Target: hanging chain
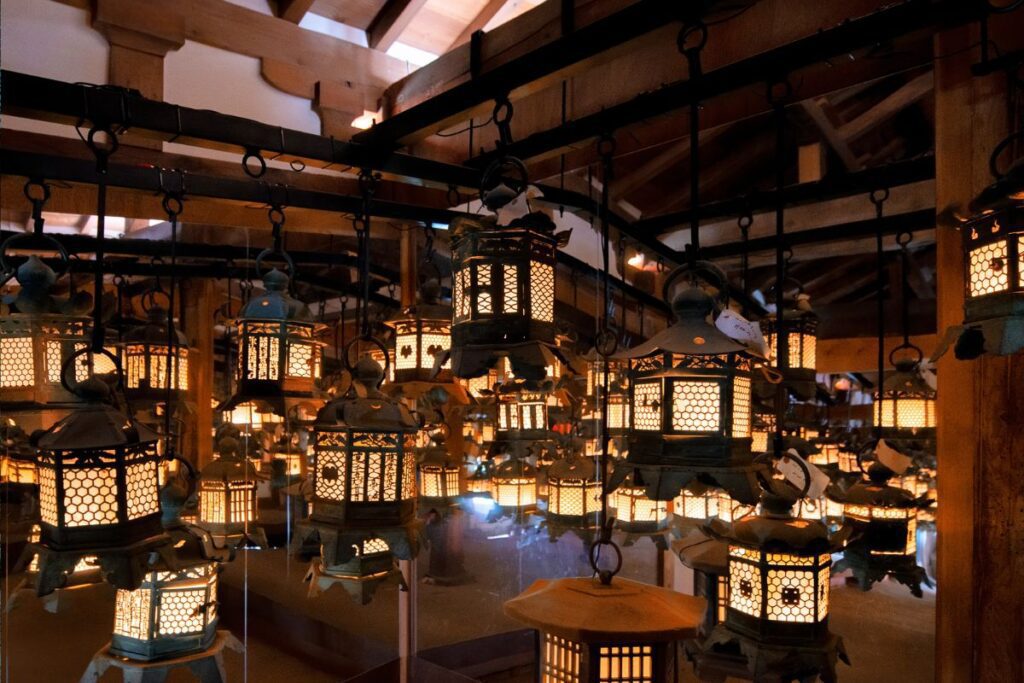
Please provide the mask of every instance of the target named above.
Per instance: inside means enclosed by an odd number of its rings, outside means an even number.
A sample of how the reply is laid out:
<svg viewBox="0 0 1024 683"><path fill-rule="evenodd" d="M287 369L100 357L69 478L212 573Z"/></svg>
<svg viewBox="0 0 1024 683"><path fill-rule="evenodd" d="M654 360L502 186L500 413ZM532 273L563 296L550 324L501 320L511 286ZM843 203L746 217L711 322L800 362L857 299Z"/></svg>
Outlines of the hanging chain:
<svg viewBox="0 0 1024 683"><path fill-rule="evenodd" d="M690 160L690 242L687 246L688 260L692 269L699 259L700 245L700 219L699 215L700 205L699 191L700 181L700 167L699 144L700 122L699 113L700 109L699 84L702 79L701 53L707 42L707 27L700 19L684 24L677 37L677 47L686 60L688 67L688 82L692 87L693 94L690 101L689 116Z"/></svg>
<svg viewBox="0 0 1024 683"><path fill-rule="evenodd" d="M897 235L896 240L897 244L900 248L901 266L901 321L903 336L902 343L904 347L910 347L909 328L909 300L910 288L909 277L910 261L909 246L913 239L913 234L908 230Z"/></svg>
<svg viewBox="0 0 1024 683"><path fill-rule="evenodd" d="M884 205L889 197L889 189L874 190L870 195L870 200L875 207L877 227L876 234L877 299L876 304L878 344L877 355L878 375L877 386L879 399L881 398L885 376L885 312L884 291L886 284L886 273L884 255L883 228ZM882 400L877 400L875 425L873 430L876 439L880 439L882 434Z"/></svg>
<svg viewBox="0 0 1024 683"><path fill-rule="evenodd" d="M158 169L160 187L163 192L162 207L167 215L171 228L170 262L171 268L170 285L168 295L168 306L166 322L167 344L167 359L165 365L165 376L166 398L164 409L165 456L171 457L172 452L171 407L174 383L172 378L179 373L179 356L178 341L175 334L174 317L177 278L176 271L176 264L178 233L178 219L184 208L185 180L184 171L176 170L180 182L177 188L168 188L164 182L164 169Z"/></svg>
<svg viewBox="0 0 1024 683"><path fill-rule="evenodd" d="M362 224L362 231L357 231L360 241L360 270L362 302L361 334L366 338L370 337L369 301L370 297L370 274L369 270L371 213L372 203L380 176L375 174L368 168L363 168L359 175L359 187L362 199L360 219Z"/></svg>
<svg viewBox="0 0 1024 683"><path fill-rule="evenodd" d="M51 190L49 185L42 180L35 179L31 179L25 183L23 191L25 196L31 203L32 207L33 234L38 237L43 235L44 219L42 214L44 207L51 195Z"/></svg>
<svg viewBox="0 0 1024 683"><path fill-rule="evenodd" d="M89 130L86 141L95 158L98 176L97 191L97 222L95 259L93 325L91 343L93 353L102 352L105 333L103 322L103 267L105 256L105 230L108 170L110 156L117 150L120 141L109 125L94 124ZM97 139L102 135L106 140L105 145Z"/></svg>
<svg viewBox="0 0 1024 683"><path fill-rule="evenodd" d="M741 287L744 294L745 298L749 297L749 253L748 249L750 228L753 222L753 217L748 205L738 219L738 226L740 231L742 248L741 261Z"/></svg>
<svg viewBox="0 0 1024 683"><path fill-rule="evenodd" d="M785 245L784 241L785 181L787 167L785 154L787 125L786 106L792 95L792 87L787 78L768 84L767 99L774 112L776 127L776 184L775 189L776 217L775 306L775 366L781 370L789 367L788 331L785 323L784 306L784 285L786 274ZM776 385L775 404L776 423L773 438L773 449L776 457L782 457L784 446L784 424L789 398L788 389L783 381Z"/></svg>

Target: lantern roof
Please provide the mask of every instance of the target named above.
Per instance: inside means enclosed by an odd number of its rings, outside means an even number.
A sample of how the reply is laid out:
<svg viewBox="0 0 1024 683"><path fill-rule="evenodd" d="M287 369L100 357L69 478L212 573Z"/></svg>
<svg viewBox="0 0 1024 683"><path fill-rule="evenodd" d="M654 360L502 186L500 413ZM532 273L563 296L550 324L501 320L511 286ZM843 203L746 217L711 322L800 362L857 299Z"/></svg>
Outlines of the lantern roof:
<svg viewBox="0 0 1024 683"><path fill-rule="evenodd" d="M111 388L97 377L91 377L78 384L78 392L87 401L54 425L39 437L37 444L38 449L53 451L64 451L93 450L126 447L157 441L158 435L153 430L110 405Z"/></svg>
<svg viewBox="0 0 1024 683"><path fill-rule="evenodd" d="M441 298L441 285L437 279L432 278L425 281L420 285L418 293L419 302L405 308L384 322L390 327L394 328L398 322L417 320L426 321L435 321L450 323L453 315L452 306L443 302Z"/></svg>
<svg viewBox="0 0 1024 683"><path fill-rule="evenodd" d="M890 479L895 475L891 470L880 463L874 462L868 469L868 479L862 478L845 488L835 484L828 488L829 498L845 504L893 508L919 508L928 507L932 501L926 495L919 498L904 489L889 484Z"/></svg>
<svg viewBox="0 0 1024 683"><path fill-rule="evenodd" d="M1021 201L1024 197L1024 162L1019 160L1011 166L1007 172L983 190L970 204L970 210L975 213L983 213L989 211L997 210Z"/></svg>
<svg viewBox="0 0 1024 683"><path fill-rule="evenodd" d="M693 529L680 539L672 542L671 546L673 551L677 553L681 562L689 568L709 574L720 575L727 573L728 553L728 543L723 540L713 538L700 529Z"/></svg>
<svg viewBox="0 0 1024 683"><path fill-rule="evenodd" d="M445 447L446 434L441 430L430 435L430 441L429 445L423 448L420 463L421 466L431 466L442 467L446 469L458 469L459 465L446 446Z"/></svg>
<svg viewBox="0 0 1024 683"><path fill-rule="evenodd" d="M218 441L217 446L219 457L213 460L203 468L200 475L202 480L211 481L255 481L257 477L256 471L250 460L242 455L238 440L232 437L224 437Z"/></svg>
<svg viewBox="0 0 1024 683"><path fill-rule="evenodd" d="M241 320L274 320L304 322L313 322L313 316L306 304L290 296L288 292L289 276L275 268L263 275L264 293L252 297L242 309L239 318Z"/></svg>
<svg viewBox="0 0 1024 683"><path fill-rule="evenodd" d="M138 343L160 345L168 345L167 310L159 306L152 306L147 311L147 322L143 325L132 328L125 335L123 341L127 343ZM187 347L188 343L187 337L179 330L172 326L171 330L176 346Z"/></svg>
<svg viewBox="0 0 1024 683"><path fill-rule="evenodd" d="M910 360L900 360L895 363L896 371L886 373L882 388L883 393L894 392L907 393L934 398L937 392L927 383L918 369L916 361Z"/></svg>
<svg viewBox="0 0 1024 683"><path fill-rule="evenodd" d="M566 480L589 481L596 480L597 469L593 459L586 457L578 457L573 455L556 461L548 467L547 474L548 480Z"/></svg>
<svg viewBox="0 0 1024 683"><path fill-rule="evenodd" d="M592 578L564 578L553 580L539 579L518 596L504 603L504 611L506 615L531 627L578 643L651 642L670 642L694 637L703 619L706 603L704 599L686 595L670 590L618 577L607 586Z"/></svg>
<svg viewBox="0 0 1024 683"><path fill-rule="evenodd" d="M67 299L60 299L50 294L52 288L58 279L55 272L36 255L32 254L15 271L14 276L20 287L16 294L4 297L3 301L11 306L17 313L38 315L53 314L80 316L87 313L92 304L92 296L86 292L79 292Z"/></svg>
<svg viewBox="0 0 1024 683"><path fill-rule="evenodd" d="M672 301L672 309L676 317L675 322L645 342L619 353L615 357L630 359L665 353L708 356L738 353L751 357L761 357L760 351L732 338L719 330L710 320L715 307L714 299L703 289L694 285L681 290Z"/></svg>
<svg viewBox="0 0 1024 683"><path fill-rule="evenodd" d="M840 547L849 531L844 529L830 536L826 526L819 521L796 518L792 515L793 498L777 494L774 490L765 492L761 502L762 510L761 514L744 516L730 524L714 519L704 527L712 536L747 547L769 552L790 553L800 555L829 553Z"/></svg>
<svg viewBox="0 0 1024 683"><path fill-rule="evenodd" d="M537 469L531 465L525 459L513 457L495 467L492 477L509 479L514 478L528 478L537 476Z"/></svg>
<svg viewBox="0 0 1024 683"><path fill-rule="evenodd" d="M419 430L419 424L409 409L402 403L386 395L378 389L383 373L379 364L368 356L363 356L356 364L349 389L341 396L330 401L318 412L314 428L323 431L354 429L381 432L413 432Z"/></svg>

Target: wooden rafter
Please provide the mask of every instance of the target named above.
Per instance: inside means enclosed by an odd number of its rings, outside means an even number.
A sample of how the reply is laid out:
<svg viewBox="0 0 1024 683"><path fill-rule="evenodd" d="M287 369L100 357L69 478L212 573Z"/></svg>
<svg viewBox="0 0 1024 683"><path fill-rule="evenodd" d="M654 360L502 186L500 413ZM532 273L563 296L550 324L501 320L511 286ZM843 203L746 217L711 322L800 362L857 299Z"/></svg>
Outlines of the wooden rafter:
<svg viewBox="0 0 1024 683"><path fill-rule="evenodd" d="M297 24L301 22L305 15L311 8L316 0L278 0L277 5L277 15L284 20Z"/></svg>
<svg viewBox="0 0 1024 683"><path fill-rule="evenodd" d="M930 70L912 79L880 102L856 118L840 127L838 133L845 141L853 141L923 98L932 92L934 87L934 74Z"/></svg>
<svg viewBox="0 0 1024 683"><path fill-rule="evenodd" d="M473 33L484 28L487 24L510 0L488 0L487 3L449 46L448 51L469 41Z"/></svg>
<svg viewBox="0 0 1024 683"><path fill-rule="evenodd" d="M366 31L368 45L372 48L383 51L387 50L394 44L422 7L426 4L427 0L388 0L370 24Z"/></svg>

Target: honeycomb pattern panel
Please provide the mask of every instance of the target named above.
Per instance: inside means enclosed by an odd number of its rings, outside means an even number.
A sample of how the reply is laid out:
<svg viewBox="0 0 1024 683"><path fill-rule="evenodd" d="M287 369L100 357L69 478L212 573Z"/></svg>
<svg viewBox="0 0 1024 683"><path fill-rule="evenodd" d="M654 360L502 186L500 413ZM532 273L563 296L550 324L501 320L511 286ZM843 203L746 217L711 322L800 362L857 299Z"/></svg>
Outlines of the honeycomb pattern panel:
<svg viewBox="0 0 1024 683"><path fill-rule="evenodd" d="M59 384L63 360L62 352L63 344L58 340L48 340L46 343L46 352L45 361L47 377L47 381L52 384Z"/></svg>
<svg viewBox="0 0 1024 683"><path fill-rule="evenodd" d="M128 518L135 519L160 512L158 482L158 466L155 461L131 464L126 469L126 495Z"/></svg>
<svg viewBox="0 0 1024 683"><path fill-rule="evenodd" d="M207 601L205 588L193 589L175 589L163 588L160 593L157 619L158 635L165 636L174 636L198 633L202 631L205 625L206 605Z"/></svg>
<svg viewBox="0 0 1024 683"><path fill-rule="evenodd" d="M733 378L732 432L732 437L737 438L743 438L751 435L751 380L747 377L738 376Z"/></svg>
<svg viewBox="0 0 1024 683"><path fill-rule="evenodd" d="M452 295L454 316L456 320L463 319L466 315L467 308L466 303L464 270L459 270L453 274L453 290Z"/></svg>
<svg viewBox="0 0 1024 683"><path fill-rule="evenodd" d="M982 296L1007 290L1009 283L1008 244L1004 239L971 250L969 266L969 291L971 296L975 297Z"/></svg>
<svg viewBox="0 0 1024 683"><path fill-rule="evenodd" d="M601 647L599 651L598 674L598 683L654 683L654 658L653 647L648 645L633 645L629 646L621 646Z"/></svg>
<svg viewBox="0 0 1024 683"><path fill-rule="evenodd" d="M900 397L902 398L884 398L880 399L881 426L888 428L917 429L935 427L935 401L931 399Z"/></svg>
<svg viewBox="0 0 1024 683"><path fill-rule="evenodd" d="M413 369L418 368L417 347L417 336L414 334L406 334L396 335L395 345L396 353L396 369L400 370Z"/></svg>
<svg viewBox="0 0 1024 683"><path fill-rule="evenodd" d="M49 524L53 526L57 526L59 521L58 517L57 502L56 479L56 471L50 467L40 467L39 471L40 501L39 501L41 520L45 523Z"/></svg>
<svg viewBox="0 0 1024 683"><path fill-rule="evenodd" d="M718 432L721 424L721 412L719 386L716 382L698 381L675 381L672 386L672 428L677 431L690 432Z"/></svg>
<svg viewBox="0 0 1024 683"><path fill-rule="evenodd" d="M661 394L661 382L639 382L634 385L634 429L650 431L660 431L662 427Z"/></svg>
<svg viewBox="0 0 1024 683"><path fill-rule="evenodd" d="M533 319L548 322L553 322L555 287L554 270L553 266L534 261L530 261L530 280L531 288L530 292L531 310Z"/></svg>
<svg viewBox="0 0 1024 683"><path fill-rule="evenodd" d="M541 674L541 683L580 683L581 647L579 643L545 633L542 651Z"/></svg>
<svg viewBox="0 0 1024 683"><path fill-rule="evenodd" d="M64 485L64 521L67 526L72 527L113 524L118 522L116 471L114 467L100 468L68 469L63 471Z"/></svg>
<svg viewBox="0 0 1024 683"><path fill-rule="evenodd" d="M288 368L287 373L289 377L309 378L313 376L314 351L314 347L309 344L292 342L288 346Z"/></svg>
<svg viewBox="0 0 1024 683"><path fill-rule="evenodd" d="M34 371L34 359L32 337L0 337L0 387L6 388L23 387L29 387L35 384Z"/></svg>
<svg viewBox="0 0 1024 683"><path fill-rule="evenodd" d="M775 621L797 623L812 623L816 620L814 576L814 571L794 570L790 569L784 570L769 569L767 579L767 618Z"/></svg>
<svg viewBox="0 0 1024 683"><path fill-rule="evenodd" d="M757 566L739 561L729 560L729 606L738 611L756 617L761 617L761 582ZM733 548L729 552L734 555Z"/></svg>

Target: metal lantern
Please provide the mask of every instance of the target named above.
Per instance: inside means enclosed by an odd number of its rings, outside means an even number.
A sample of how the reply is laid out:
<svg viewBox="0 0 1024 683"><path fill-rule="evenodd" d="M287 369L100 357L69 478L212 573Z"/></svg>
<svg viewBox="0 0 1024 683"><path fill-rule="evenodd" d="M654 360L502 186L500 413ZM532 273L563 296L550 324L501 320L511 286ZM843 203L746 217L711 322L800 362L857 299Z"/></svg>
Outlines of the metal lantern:
<svg viewBox="0 0 1024 683"><path fill-rule="evenodd" d="M606 584L592 578L563 578L554 580L538 579L521 594L504 605L505 615L537 631L537 681L541 683L669 683L678 669L677 644L695 635L705 608L704 600L663 588L619 578Z"/></svg>
<svg viewBox="0 0 1024 683"><path fill-rule="evenodd" d="M495 468L491 477L491 486L492 496L496 504L501 508L519 510L535 506L537 501L537 470L524 459L513 457L500 464Z"/></svg>
<svg viewBox="0 0 1024 683"><path fill-rule="evenodd" d="M73 405L80 401L75 394L61 385L61 369L72 354L89 346L91 321L81 315L89 309L91 298L88 294L80 293L70 300L59 300L49 294L57 279L56 273L33 254L15 270L14 276L21 288L16 296L4 298L13 312L0 318L0 406L5 411L29 410L58 405ZM87 365L82 364L75 367L76 381L83 381L90 374Z"/></svg>
<svg viewBox="0 0 1024 683"><path fill-rule="evenodd" d="M561 355L554 344L556 327L554 319L556 251L568 241L569 232L554 234L555 224L543 213L532 213L514 221L509 226L499 226L494 218L472 216L456 218L452 223L453 308L451 361L454 375L465 378L481 376L496 365L500 357L509 357L517 379L544 380L546 368Z"/></svg>
<svg viewBox="0 0 1024 683"><path fill-rule="evenodd" d="M727 493L720 488L706 486L698 482L692 482L688 486L683 488L673 502L673 509L675 516L687 522L705 522L715 517L728 521L732 521L734 517L734 510L737 506Z"/></svg>
<svg viewBox="0 0 1024 683"><path fill-rule="evenodd" d="M198 486L199 496L199 511L198 526L208 531L217 546L236 545L247 537L251 526L255 525L257 514L257 474L249 459L242 454L237 439L225 436L217 444L219 456L204 467L201 472Z"/></svg>
<svg viewBox="0 0 1024 683"><path fill-rule="evenodd" d="M466 495L470 497L490 497L492 494L492 487L491 482L492 472L491 461L486 459L481 458L477 463L472 474L467 478L466 487Z"/></svg>
<svg viewBox="0 0 1024 683"><path fill-rule="evenodd" d="M608 392L604 399L607 404L607 413L608 417L607 434L615 436L624 434L629 426L630 406L628 397L626 377L629 365L628 361L617 359L608 359L609 372L608 383ZM601 407L597 399L604 385L604 360L594 351L587 360L586 389L586 409L584 415L585 420L599 421L601 417Z"/></svg>
<svg viewBox="0 0 1024 683"><path fill-rule="evenodd" d="M443 430L430 434L430 445L426 448L418 468L419 474L419 496L426 503L446 504L455 500L461 493L461 478L462 468L459 462L451 456L445 444L447 434Z"/></svg>
<svg viewBox="0 0 1024 683"><path fill-rule="evenodd" d="M581 525L589 525L597 522L601 507L601 484L597 477L597 466L592 458L576 456L572 454L567 457L556 461L550 465L547 471L547 514L549 521Z"/></svg>
<svg viewBox="0 0 1024 683"><path fill-rule="evenodd" d="M527 386L522 383L500 385L498 391L498 402L497 406L498 416L497 424L498 438L502 440L538 440L550 437L548 408L549 392Z"/></svg>
<svg viewBox="0 0 1024 683"><path fill-rule="evenodd" d="M140 587L134 590L119 589L116 594L114 627L110 647L111 654L134 660L148 661L170 657L177 657L205 650L214 641L218 622L217 583L219 563L207 555L198 531L183 527L170 531L175 553L173 561L162 560L147 573Z"/></svg>
<svg viewBox="0 0 1024 683"><path fill-rule="evenodd" d="M169 340L167 311L159 306L152 306L147 311L148 323L128 331L121 345L121 360L125 375L125 396L133 403L144 402L153 403L179 400L189 389L189 351L187 338L177 329L171 328L172 345Z"/></svg>
<svg viewBox="0 0 1024 683"><path fill-rule="evenodd" d="M429 280L420 287L420 302L407 308L385 323L395 331L394 377L389 379L396 383L419 382L448 382L452 380L450 362L438 367L435 375L435 360L451 347L451 332L452 308L440 302L441 289L437 280Z"/></svg>
<svg viewBox="0 0 1024 683"><path fill-rule="evenodd" d="M926 574L916 563L917 519L919 511L927 509L932 503L927 493L916 497L913 493L889 484L894 472L881 464L874 461L867 469L868 480L862 479L846 489L838 485L829 486L829 497L842 504L844 521L854 530L854 535L846 547L840 566L851 569L865 592L887 575L908 586L915 596L922 597L921 584L932 585Z"/></svg>
<svg viewBox="0 0 1024 683"><path fill-rule="evenodd" d="M647 495L646 488L634 485L630 476L609 496L609 505L615 509L616 524L622 530L633 533L653 533L666 529L671 518L669 510L670 501L650 499Z"/></svg>
<svg viewBox="0 0 1024 683"><path fill-rule="evenodd" d="M159 488L159 457L157 453L157 434L111 406L109 385L93 376L78 384L76 391L87 402L41 435L37 442L40 490L41 544L54 551L97 551L127 547L161 534Z"/></svg>
<svg viewBox="0 0 1024 683"><path fill-rule="evenodd" d="M936 393L922 377L918 369L917 360L896 360L896 372L887 373L880 393L876 393L875 400L880 402L882 436L890 438L909 435L917 437L933 434L936 423Z"/></svg>
<svg viewBox="0 0 1024 683"><path fill-rule="evenodd" d="M651 498L670 501L685 484L699 476L728 490L733 497L746 502L756 502L756 470L751 453L751 366L758 353L722 333L709 320L716 305L709 294L694 284L681 291L671 303L677 322L651 339L621 355L631 360L629 453L623 467L617 469L611 484L619 482L630 469L638 470ZM677 269L665 282L666 297L673 280L689 270ZM722 278L718 271L709 265L705 270ZM719 280L719 290L724 290L724 279Z"/></svg>
<svg viewBox="0 0 1024 683"><path fill-rule="evenodd" d="M708 636L716 625L725 621L729 602L728 543L719 539L711 538L701 529L692 529L683 537L673 542L671 546L683 565L694 570L694 594L707 600L707 607L700 631L701 636ZM699 644L689 640L684 646L691 657L699 650Z"/></svg>
<svg viewBox="0 0 1024 683"><path fill-rule="evenodd" d="M778 318L774 315L765 317L760 323L776 367L782 376L783 381L790 393L803 400L811 400L816 390L816 350L818 317L811 308L809 298L801 288L794 298L787 298L781 321L781 337L786 340L786 344L780 348L778 341L780 331Z"/></svg>
<svg viewBox="0 0 1024 683"><path fill-rule="evenodd" d="M31 487L38 484L37 466L29 437L19 425L12 418L7 418L0 426L0 483L10 485L17 485Z"/></svg>
<svg viewBox="0 0 1024 683"><path fill-rule="evenodd" d="M355 539L350 546L351 555L346 558L333 558L328 560L322 547L321 553L326 557L314 561L307 576L310 586L309 592L312 597L336 584L341 586L358 604L365 605L370 603L378 587L390 578L399 575L394 559L388 544L384 539L372 535Z"/></svg>
<svg viewBox="0 0 1024 683"><path fill-rule="evenodd" d="M354 367L352 385L344 395L331 401L319 411L313 428L312 521L345 527L402 526L413 520L416 495L416 467L414 445L418 424L407 408L378 390L384 373L377 363L364 355Z"/></svg>
<svg viewBox="0 0 1024 683"><path fill-rule="evenodd" d="M819 452L809 454L807 461L812 464L819 467L838 468L840 460L840 443L834 439L823 438L818 440L816 444Z"/></svg>
<svg viewBox="0 0 1024 683"><path fill-rule="evenodd" d="M264 294L250 298L235 323L238 336L237 384L235 395L219 408L228 411L240 404L253 400L266 403L277 415L285 415L291 407L320 397L317 382L321 376L322 344L315 338L323 326L313 321L308 307L287 294L289 277L275 268L263 276Z"/></svg>

